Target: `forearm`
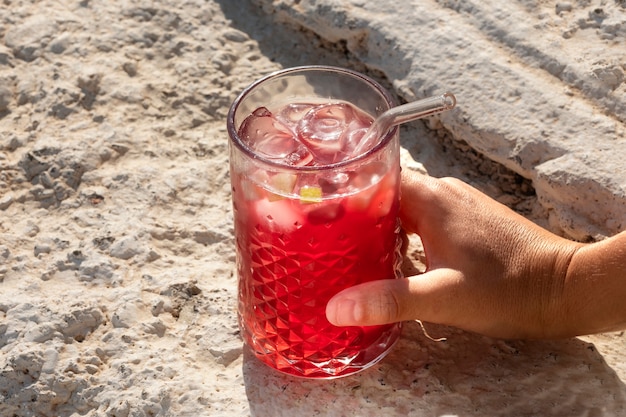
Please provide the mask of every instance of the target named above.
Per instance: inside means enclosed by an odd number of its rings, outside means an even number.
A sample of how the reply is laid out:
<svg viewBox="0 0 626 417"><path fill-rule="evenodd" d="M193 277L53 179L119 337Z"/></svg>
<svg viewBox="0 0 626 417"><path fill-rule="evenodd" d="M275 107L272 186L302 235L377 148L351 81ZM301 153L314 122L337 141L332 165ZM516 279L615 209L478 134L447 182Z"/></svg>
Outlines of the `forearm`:
<svg viewBox="0 0 626 417"><path fill-rule="evenodd" d="M568 268L563 294L563 335L588 334L626 329L626 231L608 239L581 247L574 255Z"/></svg>

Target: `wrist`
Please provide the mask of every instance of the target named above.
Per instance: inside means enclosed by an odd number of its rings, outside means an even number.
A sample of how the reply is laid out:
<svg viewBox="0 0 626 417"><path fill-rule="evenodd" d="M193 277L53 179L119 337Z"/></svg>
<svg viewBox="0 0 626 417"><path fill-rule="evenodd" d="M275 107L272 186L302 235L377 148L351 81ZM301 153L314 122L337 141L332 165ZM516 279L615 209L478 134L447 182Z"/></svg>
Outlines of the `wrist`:
<svg viewBox="0 0 626 417"><path fill-rule="evenodd" d="M564 288L565 312L567 316L567 323L571 333L578 335L611 331L626 328L626 305L623 301L626 296L626 231L618 235L592 244L583 245L574 253L568 269Z"/></svg>
<svg viewBox="0 0 626 417"><path fill-rule="evenodd" d="M549 290L545 292L542 326L542 337L547 338L554 338L578 336L576 315L580 308L584 303L577 287L573 282L572 277L577 269L576 260L579 253L586 245L560 238L554 245L553 258L547 262L551 266L543 278Z"/></svg>

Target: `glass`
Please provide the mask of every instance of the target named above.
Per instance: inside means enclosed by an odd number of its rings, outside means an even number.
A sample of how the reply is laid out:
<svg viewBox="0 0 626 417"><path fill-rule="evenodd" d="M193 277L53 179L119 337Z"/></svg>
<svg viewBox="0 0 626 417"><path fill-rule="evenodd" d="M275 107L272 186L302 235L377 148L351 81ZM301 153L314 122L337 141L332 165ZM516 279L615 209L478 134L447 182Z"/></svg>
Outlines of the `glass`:
<svg viewBox="0 0 626 417"><path fill-rule="evenodd" d="M308 66L288 69L273 73L253 83L235 100L228 114L227 125L230 138L230 162L238 279L238 317L243 338L259 359L275 369L293 375L312 378L332 378L353 374L376 363L386 355L400 335L401 324L361 327L337 327L326 321L325 310L327 302L341 290L367 281L399 278L401 261L398 212L400 178L398 127L390 128L374 147L357 156L344 149L322 164L312 165L307 147L299 147L289 156L273 156L250 141L255 132L244 133L255 123L266 119L247 118L253 113L262 116L306 104L306 110L322 103L335 102L350 103L373 118L393 107L394 103L388 92L372 79L351 70L321 66ZM343 144L354 149L356 144Z"/></svg>

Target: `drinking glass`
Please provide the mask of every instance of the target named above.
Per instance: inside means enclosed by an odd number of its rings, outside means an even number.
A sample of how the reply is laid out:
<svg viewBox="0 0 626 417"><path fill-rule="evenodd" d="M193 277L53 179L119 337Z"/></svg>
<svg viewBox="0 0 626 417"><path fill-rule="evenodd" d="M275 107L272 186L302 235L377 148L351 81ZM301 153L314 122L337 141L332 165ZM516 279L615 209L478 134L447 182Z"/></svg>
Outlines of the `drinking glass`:
<svg viewBox="0 0 626 417"><path fill-rule="evenodd" d="M251 84L233 102L227 119L238 280L238 316L242 337L259 359L271 367L288 374L311 378L332 378L349 375L372 366L386 355L400 335L400 324L359 327L336 327L326 319L325 310L327 302L341 290L367 281L399 278L401 261L398 212L400 177L398 127L390 128L372 148L359 155L347 155L345 159L320 165L295 165L259 152L241 136L240 128L246 118L261 106L273 111L294 103L348 102L374 118L395 105L391 95L373 79L352 70L323 66L306 66L277 71Z"/></svg>

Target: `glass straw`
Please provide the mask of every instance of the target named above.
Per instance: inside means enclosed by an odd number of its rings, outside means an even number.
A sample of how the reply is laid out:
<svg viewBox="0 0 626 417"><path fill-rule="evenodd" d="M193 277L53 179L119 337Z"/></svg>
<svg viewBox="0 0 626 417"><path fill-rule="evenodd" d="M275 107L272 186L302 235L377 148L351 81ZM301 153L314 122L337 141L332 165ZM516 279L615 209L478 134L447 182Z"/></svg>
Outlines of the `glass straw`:
<svg viewBox="0 0 626 417"><path fill-rule="evenodd" d="M386 111L376 118L360 142L353 151L352 155L356 156L375 145L375 141L380 139L387 130L394 126L412 121L449 110L456 106L456 97L451 92L447 92L441 95L430 97L394 107Z"/></svg>

